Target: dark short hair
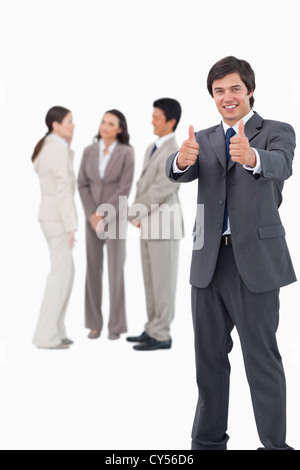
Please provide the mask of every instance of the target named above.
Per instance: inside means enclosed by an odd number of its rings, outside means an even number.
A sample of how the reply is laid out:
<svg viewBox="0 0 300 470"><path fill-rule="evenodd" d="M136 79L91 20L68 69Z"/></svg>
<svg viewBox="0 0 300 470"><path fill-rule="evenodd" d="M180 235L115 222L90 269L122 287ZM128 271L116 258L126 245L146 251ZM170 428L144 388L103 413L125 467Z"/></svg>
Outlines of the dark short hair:
<svg viewBox="0 0 300 470"><path fill-rule="evenodd" d="M255 74L249 63L244 60L238 59L232 56L228 56L215 64L211 69L208 75L207 84L208 90L212 97L213 95L213 91L212 87L214 81L219 80L230 74L239 73L241 79L247 88L249 94L256 89ZM252 109L254 105L254 98L253 95L250 99L250 105Z"/></svg>
<svg viewBox="0 0 300 470"><path fill-rule="evenodd" d="M176 123L174 127L173 126L173 131L175 131L176 130L181 118L182 110L180 103L177 100L169 98L164 98L156 100L153 104L153 107L161 109L164 112L167 122L171 121L172 119L176 119Z"/></svg>

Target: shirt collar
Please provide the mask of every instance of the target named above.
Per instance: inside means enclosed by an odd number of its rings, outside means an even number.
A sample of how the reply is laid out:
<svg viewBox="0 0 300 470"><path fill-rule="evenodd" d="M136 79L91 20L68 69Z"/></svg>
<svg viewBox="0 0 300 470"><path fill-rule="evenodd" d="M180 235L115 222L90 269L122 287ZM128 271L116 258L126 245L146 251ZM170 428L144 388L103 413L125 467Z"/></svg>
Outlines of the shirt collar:
<svg viewBox="0 0 300 470"><path fill-rule="evenodd" d="M239 122L243 119L245 126L247 122L253 117L254 113L253 109L251 109L251 111L243 118L239 121L232 127L236 133L237 134L238 134L238 130ZM231 128L231 126L230 126L223 121L222 122L225 135L227 131L227 130Z"/></svg>
<svg viewBox="0 0 300 470"><path fill-rule="evenodd" d="M156 142L156 147L159 148L164 144L162 143L166 143L165 142L173 137L175 137L175 132L171 133L165 136L159 138Z"/></svg>
<svg viewBox="0 0 300 470"><path fill-rule="evenodd" d="M68 142L64 139L55 134L51 133L49 136L53 138L64 145L68 148L69 146Z"/></svg>
<svg viewBox="0 0 300 470"><path fill-rule="evenodd" d="M118 143L117 139L116 141L112 143L109 147L109 153L112 154L116 147ZM103 151L105 150L106 146L103 139L100 139L99 146L100 144L100 151L104 152Z"/></svg>

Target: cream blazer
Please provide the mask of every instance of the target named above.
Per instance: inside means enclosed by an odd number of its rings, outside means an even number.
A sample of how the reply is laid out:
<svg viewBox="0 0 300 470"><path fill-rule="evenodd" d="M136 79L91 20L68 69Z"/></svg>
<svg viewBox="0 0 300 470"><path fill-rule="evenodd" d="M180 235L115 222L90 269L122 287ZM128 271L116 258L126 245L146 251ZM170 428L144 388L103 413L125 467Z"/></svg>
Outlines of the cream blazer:
<svg viewBox="0 0 300 470"><path fill-rule="evenodd" d="M45 141L43 148L34 163L35 170L39 176L42 200L40 205L38 217L39 221L51 221L60 222L64 225L66 232L75 231L78 227L78 219L74 199L76 183L73 165L74 152L70 151L64 144L55 139L50 135Z"/></svg>

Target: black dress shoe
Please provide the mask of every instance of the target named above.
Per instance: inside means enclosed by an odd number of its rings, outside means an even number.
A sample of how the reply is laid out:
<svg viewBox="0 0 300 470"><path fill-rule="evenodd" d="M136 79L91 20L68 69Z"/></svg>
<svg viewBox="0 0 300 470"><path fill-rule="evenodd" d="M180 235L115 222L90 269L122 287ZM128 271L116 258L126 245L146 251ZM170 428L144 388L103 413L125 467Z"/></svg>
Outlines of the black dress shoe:
<svg viewBox="0 0 300 470"><path fill-rule="evenodd" d="M172 340L164 341L158 341L152 338L149 338L149 340L133 347L135 350L140 351L152 351L162 349L171 349L172 345Z"/></svg>
<svg viewBox="0 0 300 470"><path fill-rule="evenodd" d="M141 343L148 341L150 339L151 339L144 331L140 336L136 337L128 337L127 340L128 342L132 342Z"/></svg>

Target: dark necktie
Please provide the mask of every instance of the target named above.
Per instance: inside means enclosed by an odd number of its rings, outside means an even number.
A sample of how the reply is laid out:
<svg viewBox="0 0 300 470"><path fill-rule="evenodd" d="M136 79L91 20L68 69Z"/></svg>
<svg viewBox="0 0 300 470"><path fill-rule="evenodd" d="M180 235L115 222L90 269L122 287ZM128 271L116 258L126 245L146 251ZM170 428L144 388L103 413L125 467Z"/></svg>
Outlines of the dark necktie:
<svg viewBox="0 0 300 470"><path fill-rule="evenodd" d="M230 141L231 139L236 133L233 128L229 128L226 133L226 138L225 136L226 144L226 151L227 163L229 163L231 158L229 147L230 147ZM223 229L223 233L225 233L228 229L229 225L228 221L229 219L228 208L227 199L226 197L225 211Z"/></svg>
<svg viewBox="0 0 300 470"><path fill-rule="evenodd" d="M153 149L151 153L149 158L151 158L157 149L157 148L156 144L155 144Z"/></svg>

